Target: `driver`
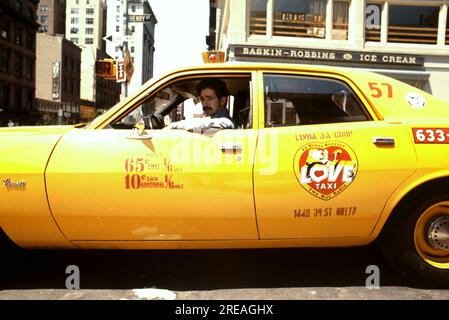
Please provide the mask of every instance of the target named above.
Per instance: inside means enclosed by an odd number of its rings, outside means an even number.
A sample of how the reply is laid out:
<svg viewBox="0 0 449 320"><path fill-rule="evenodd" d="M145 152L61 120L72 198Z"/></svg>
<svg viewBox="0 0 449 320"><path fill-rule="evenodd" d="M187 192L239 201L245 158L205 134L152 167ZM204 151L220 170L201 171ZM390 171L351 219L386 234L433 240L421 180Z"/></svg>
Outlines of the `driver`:
<svg viewBox="0 0 449 320"><path fill-rule="evenodd" d="M203 110L205 117L178 121L170 124L165 128L174 129L183 129L191 131L195 131L198 130L203 131L210 128L221 129L234 129L236 126L234 121L231 117L227 108L226 108L228 97L228 91L225 83L219 79L205 79L200 82L196 88L197 93L199 94L199 98L202 104Z"/></svg>

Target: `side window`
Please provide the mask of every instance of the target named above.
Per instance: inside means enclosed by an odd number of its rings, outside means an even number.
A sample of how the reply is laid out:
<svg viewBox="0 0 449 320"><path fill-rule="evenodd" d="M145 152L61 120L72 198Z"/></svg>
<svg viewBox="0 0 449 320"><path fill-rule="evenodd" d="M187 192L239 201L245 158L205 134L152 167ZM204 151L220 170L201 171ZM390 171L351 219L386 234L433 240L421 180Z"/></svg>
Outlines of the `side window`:
<svg viewBox="0 0 449 320"><path fill-rule="evenodd" d="M148 98L138 104L137 106L130 108L128 113L121 116L110 124L110 127L117 129L131 129L138 123L144 124L146 129L162 129L168 126L174 122L196 118L209 117L214 118L218 113L207 115L203 107L198 90L199 85L205 80L218 79L222 81L226 87L226 104L221 106L228 110L224 113L230 120L231 118L236 128L241 129L252 128L252 109L250 96L251 78L249 75L240 75L231 77L210 76L206 77L198 77L194 79L179 80L157 90L157 92L150 94ZM223 110L219 113L223 116Z"/></svg>
<svg viewBox="0 0 449 320"><path fill-rule="evenodd" d="M265 127L289 126L302 125L346 122L361 121L366 121L370 119L356 96L346 84L338 80L306 76L279 75L271 74L264 74L265 101Z"/></svg>

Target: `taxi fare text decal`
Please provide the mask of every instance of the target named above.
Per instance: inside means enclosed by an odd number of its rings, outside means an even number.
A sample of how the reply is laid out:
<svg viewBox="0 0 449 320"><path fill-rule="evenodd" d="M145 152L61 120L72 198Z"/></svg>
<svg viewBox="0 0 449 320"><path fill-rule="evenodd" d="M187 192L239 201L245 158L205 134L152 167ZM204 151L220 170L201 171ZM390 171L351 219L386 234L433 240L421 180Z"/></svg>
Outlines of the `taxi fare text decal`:
<svg viewBox="0 0 449 320"><path fill-rule="evenodd" d="M310 143L305 145L298 150L294 159L294 171L297 179L300 184L306 191L323 200L329 200L343 192L354 180L357 173L358 166L357 157L351 148L346 144L339 142L328 142L326 143Z"/></svg>
<svg viewBox="0 0 449 320"><path fill-rule="evenodd" d="M183 189L184 185L175 182L176 174L182 172L182 168L174 166L171 162L171 160L161 155L154 155L150 158L127 158L125 162L125 169L126 173L125 180L125 189L140 189L144 188L161 189Z"/></svg>

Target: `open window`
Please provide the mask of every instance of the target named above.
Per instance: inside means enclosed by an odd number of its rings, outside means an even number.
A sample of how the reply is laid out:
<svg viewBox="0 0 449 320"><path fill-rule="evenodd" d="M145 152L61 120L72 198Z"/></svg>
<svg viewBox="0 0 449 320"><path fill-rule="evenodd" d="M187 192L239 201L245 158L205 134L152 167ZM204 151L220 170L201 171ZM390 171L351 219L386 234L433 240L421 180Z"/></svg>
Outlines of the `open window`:
<svg viewBox="0 0 449 320"><path fill-rule="evenodd" d="M251 80L251 76L247 75L219 76L211 75L186 79L180 79L160 88L148 97L139 103L134 107L129 109L127 113L122 114L111 122L110 127L117 129L131 129L139 124L144 125L146 129L161 129L173 122L196 117L203 117L203 109L196 90L199 83L204 79L217 78L221 79L226 85L229 93L226 106L238 129L252 128L252 108L250 96Z"/></svg>

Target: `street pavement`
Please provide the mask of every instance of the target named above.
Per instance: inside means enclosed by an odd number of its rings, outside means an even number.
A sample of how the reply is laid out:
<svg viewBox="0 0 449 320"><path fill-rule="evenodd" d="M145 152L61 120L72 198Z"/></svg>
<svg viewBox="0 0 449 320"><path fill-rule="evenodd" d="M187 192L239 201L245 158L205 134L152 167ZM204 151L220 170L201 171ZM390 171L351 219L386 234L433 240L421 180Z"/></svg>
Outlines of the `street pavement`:
<svg viewBox="0 0 449 320"><path fill-rule="evenodd" d="M429 286L418 287L402 279L387 265L374 246L356 248L322 249L197 250L131 251L25 251L3 268L0 280L0 300L220 300L402 300L449 300L449 290L435 289ZM370 281L369 266L375 266L379 271L378 283ZM78 271L78 282L68 281L74 276L73 267ZM71 284L77 284L80 289L68 290Z"/></svg>
<svg viewBox="0 0 449 320"><path fill-rule="evenodd" d="M368 289L365 287L347 287L335 288L331 287L317 288L313 287L311 288L278 288L256 289L233 289L217 290L195 291L172 291L164 289L106 290L90 290L46 289L8 290L0 291L0 300L449 300L449 290L423 290L406 287L386 287L378 289Z"/></svg>

